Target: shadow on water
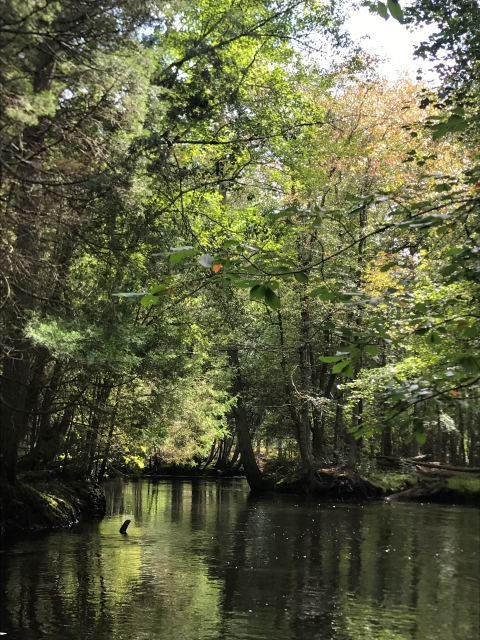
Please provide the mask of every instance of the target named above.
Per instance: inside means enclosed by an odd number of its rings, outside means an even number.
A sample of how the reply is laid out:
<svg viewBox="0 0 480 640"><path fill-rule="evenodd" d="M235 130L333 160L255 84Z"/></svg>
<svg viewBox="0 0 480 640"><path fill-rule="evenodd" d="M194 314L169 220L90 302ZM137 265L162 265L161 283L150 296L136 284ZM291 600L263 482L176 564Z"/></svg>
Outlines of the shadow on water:
<svg viewBox="0 0 480 640"><path fill-rule="evenodd" d="M117 480L106 484L107 514L102 522L83 523L70 530L6 542L1 554L1 630L8 640L272 640L467 640L479 637L479 575L480 513L474 508L412 504L321 505L289 496L251 496L243 480L170 479L158 482ZM119 527L126 518L133 520L126 535L119 535Z"/></svg>

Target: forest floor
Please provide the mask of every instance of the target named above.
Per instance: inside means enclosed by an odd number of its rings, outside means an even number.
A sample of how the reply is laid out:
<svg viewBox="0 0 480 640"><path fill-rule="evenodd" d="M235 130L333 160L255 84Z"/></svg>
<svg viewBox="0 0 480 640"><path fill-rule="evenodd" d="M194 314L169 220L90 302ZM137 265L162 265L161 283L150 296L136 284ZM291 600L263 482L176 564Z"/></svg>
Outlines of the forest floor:
<svg viewBox="0 0 480 640"><path fill-rule="evenodd" d="M105 497L99 486L87 479L75 477L63 477L44 471L42 472L30 472L20 475L17 484L13 486L2 483L0 487L0 533L11 533L17 531L35 531L46 530L71 526L82 518L102 517L105 512Z"/></svg>

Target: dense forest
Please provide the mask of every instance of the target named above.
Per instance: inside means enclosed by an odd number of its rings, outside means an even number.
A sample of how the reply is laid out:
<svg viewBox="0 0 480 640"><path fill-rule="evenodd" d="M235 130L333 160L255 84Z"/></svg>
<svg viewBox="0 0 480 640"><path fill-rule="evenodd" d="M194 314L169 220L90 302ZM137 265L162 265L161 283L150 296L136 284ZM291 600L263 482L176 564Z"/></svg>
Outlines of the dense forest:
<svg viewBox="0 0 480 640"><path fill-rule="evenodd" d="M480 466L480 95L480 8L476 0L417 0L404 9L395 1L366 3L382 28L383 19L400 21L406 30L431 24L437 27L416 53L431 62L437 80L381 77L379 62L351 39L342 25L355 3L317 0L171 0L4 0L1 18L0 115L1 442L0 466L2 481L14 485L19 472L44 468L76 469L99 480L114 473L138 473L169 466L244 471L252 488L261 487L264 476L294 473L314 483L314 469L331 465L370 466L375 460L428 455L429 460L455 466Z"/></svg>

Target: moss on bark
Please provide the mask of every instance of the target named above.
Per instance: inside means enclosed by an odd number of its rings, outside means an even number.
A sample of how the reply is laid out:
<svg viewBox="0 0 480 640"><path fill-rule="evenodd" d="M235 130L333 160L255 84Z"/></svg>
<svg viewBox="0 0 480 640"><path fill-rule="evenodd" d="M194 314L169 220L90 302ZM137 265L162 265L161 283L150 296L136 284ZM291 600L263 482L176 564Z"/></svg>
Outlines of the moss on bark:
<svg viewBox="0 0 480 640"><path fill-rule="evenodd" d="M88 479L80 478L64 478L41 472L23 474L15 486L0 484L0 533L29 530L34 531L51 529L71 526L81 518L96 517L102 517L105 512L105 497L100 487Z"/></svg>

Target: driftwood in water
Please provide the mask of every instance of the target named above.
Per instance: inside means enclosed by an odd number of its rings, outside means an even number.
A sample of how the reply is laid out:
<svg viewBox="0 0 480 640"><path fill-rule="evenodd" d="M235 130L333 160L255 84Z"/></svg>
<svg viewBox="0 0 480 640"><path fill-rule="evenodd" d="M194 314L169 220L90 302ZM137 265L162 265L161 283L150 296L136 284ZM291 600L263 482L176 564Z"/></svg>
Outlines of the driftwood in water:
<svg viewBox="0 0 480 640"><path fill-rule="evenodd" d="M125 534L127 531L127 529L131 521L132 520L127 519L122 525L119 531L121 534Z"/></svg>

